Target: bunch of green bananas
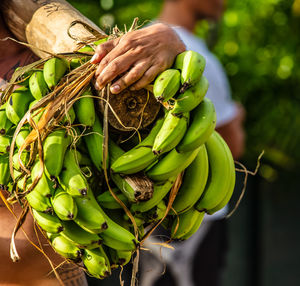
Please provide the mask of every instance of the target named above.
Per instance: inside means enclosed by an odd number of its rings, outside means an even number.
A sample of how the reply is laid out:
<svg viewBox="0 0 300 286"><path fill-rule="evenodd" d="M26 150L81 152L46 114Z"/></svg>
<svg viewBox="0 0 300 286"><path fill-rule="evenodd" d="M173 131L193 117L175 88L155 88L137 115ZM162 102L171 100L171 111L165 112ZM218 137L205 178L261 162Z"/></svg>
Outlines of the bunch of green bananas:
<svg viewBox="0 0 300 286"><path fill-rule="evenodd" d="M96 113L91 87L87 89L74 103L60 123L43 140L43 161L39 157L41 153L32 160L33 145L28 147L20 155L18 151L33 131L31 125L25 124L15 136L15 150L10 150L10 144L16 127L29 109L33 107L49 93L56 88L62 78L68 71L81 65L80 61L67 62L59 58L52 58L45 62L42 70L32 70L29 74L29 80L24 81L21 88L16 89L5 104L0 107L0 184L3 189L5 185L13 193L18 191L18 197L27 201L31 208L35 221L46 234L54 250L62 256L76 263L82 262L90 275L102 279L110 275L112 269L130 262L133 255L144 235L146 227L153 226L164 218L163 225L170 229L173 239L186 239L196 232L200 225L205 213L211 214L222 208L230 200L235 182L235 173L234 164L230 150L220 135L215 131L216 117L214 106L210 100L204 97L208 88L208 82L202 74L205 67L205 59L191 50L178 55L173 68L165 71L156 78L153 90L154 96L168 108L163 116L157 119L150 130L139 143L130 140L125 150L113 141L115 134L109 137L107 161L104 163L102 117ZM140 188L131 179L138 174L145 176L152 182L151 196L139 199ZM169 193L178 177L183 172L182 182L172 206L167 216ZM31 115L34 122L38 125L44 110L40 108ZM10 163L13 168L13 179L9 170ZM24 172L22 166L30 169L30 173ZM104 180L104 171L108 174L108 181ZM11 163L9 158L9 152L14 155ZM133 216L129 217L128 209Z"/></svg>

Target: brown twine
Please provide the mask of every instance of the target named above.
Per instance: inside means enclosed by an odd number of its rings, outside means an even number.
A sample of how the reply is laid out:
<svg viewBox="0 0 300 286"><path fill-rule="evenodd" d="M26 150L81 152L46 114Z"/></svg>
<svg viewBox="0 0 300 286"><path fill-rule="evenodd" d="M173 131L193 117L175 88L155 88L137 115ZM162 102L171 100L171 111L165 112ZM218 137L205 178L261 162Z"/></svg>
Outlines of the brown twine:
<svg viewBox="0 0 300 286"><path fill-rule="evenodd" d="M234 169L238 172L244 173L245 175L243 183L243 187L241 191L241 193L238 200L235 205L233 209L227 214L225 218L227 219L231 217L237 209L240 204L241 201L244 196L246 189L248 177L248 174L254 176L256 175L259 169L260 165L260 161L264 153L264 150L263 150L258 157L256 167L254 171L250 171L241 163L237 161L234 162L242 167L242 169L235 168L237 169Z"/></svg>

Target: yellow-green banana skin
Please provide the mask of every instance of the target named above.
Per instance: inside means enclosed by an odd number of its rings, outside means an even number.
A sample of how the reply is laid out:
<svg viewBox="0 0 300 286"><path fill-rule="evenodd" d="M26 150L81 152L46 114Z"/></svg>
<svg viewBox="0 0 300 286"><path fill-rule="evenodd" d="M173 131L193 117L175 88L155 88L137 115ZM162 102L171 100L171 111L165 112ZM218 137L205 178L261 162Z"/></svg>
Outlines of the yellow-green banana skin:
<svg viewBox="0 0 300 286"><path fill-rule="evenodd" d="M64 129L57 129L59 130L55 130L47 136L44 142L43 148L44 150L44 156L45 166L50 176L58 177L58 176L61 172L64 160L65 153L70 143L70 137Z"/></svg>
<svg viewBox="0 0 300 286"><path fill-rule="evenodd" d="M61 222L57 216L45 213L40 212L35 210L36 209L32 209L33 216L34 218L41 228L47 232L54 233L58 233L62 231L64 229Z"/></svg>
<svg viewBox="0 0 300 286"><path fill-rule="evenodd" d="M204 98L204 99L191 113L191 123L186 133L181 142L177 145L176 149L180 152L186 152L191 151L197 148L206 142L213 132L215 128L216 124L216 114L214 106L212 102L208 98Z"/></svg>
<svg viewBox="0 0 300 286"><path fill-rule="evenodd" d="M178 219L175 218L172 225L171 232L171 238L174 239L180 239L188 233L192 228L195 223L199 220L203 219L203 213L200 212L193 208L191 208L191 209L178 216Z"/></svg>
<svg viewBox="0 0 300 286"><path fill-rule="evenodd" d="M102 244L102 241L98 235L88 232L83 229L73 221L62 221L63 228L64 228L62 232L60 234L64 237L70 241L76 246L80 248L86 248L90 249L100 247L98 246Z"/></svg>
<svg viewBox="0 0 300 286"><path fill-rule="evenodd" d="M207 184L205 188L204 192L199 200L195 205L195 208L200 211L206 211L215 208L224 198L229 185L231 168L231 163L228 157L228 151L225 147L224 141L222 137L215 131L207 141L205 145L207 150L209 163L210 167L209 172L210 172Z"/></svg>
<svg viewBox="0 0 300 286"><path fill-rule="evenodd" d="M112 262L111 268L116 268L119 266L124 266L130 262L131 260L132 255L132 251L125 251L117 250L110 248L109 247L109 252Z"/></svg>
<svg viewBox="0 0 300 286"><path fill-rule="evenodd" d="M57 216L62 220L72 220L76 218L78 209L73 197L70 195L65 191L59 187L55 192L54 196L52 199L52 203L53 209Z"/></svg>
<svg viewBox="0 0 300 286"><path fill-rule="evenodd" d="M98 205L94 200L95 200L94 196L83 197L74 197L78 210L77 216L74 220L78 225L87 231L93 233L99 233L108 228L107 223L103 216L99 206Z"/></svg>
<svg viewBox="0 0 300 286"><path fill-rule="evenodd" d="M48 88L47 84L44 79L43 71L35 71L31 76L29 79L29 88L31 93L34 98L38 100L40 99L47 94L48 90Z"/></svg>
<svg viewBox="0 0 300 286"><path fill-rule="evenodd" d="M82 256L83 252L81 249L76 246L71 242L62 236L61 235L57 235L52 239L51 244L54 250L59 254L66 258L73 260L78 260Z"/></svg>
<svg viewBox="0 0 300 286"><path fill-rule="evenodd" d="M198 220L195 221L192 227L185 235L181 236L180 240L186 240L191 237L191 236L197 232L202 223L203 219L205 215L205 212L200 212L200 214Z"/></svg>
<svg viewBox="0 0 300 286"><path fill-rule="evenodd" d="M147 137L143 141L133 148L119 157L112 165L111 169L113 173L131 174L136 173L143 170L153 163L157 158L157 157L152 151L153 144L155 139L163 124L164 119L159 119L156 123Z"/></svg>
<svg viewBox="0 0 300 286"><path fill-rule="evenodd" d="M0 107L0 135L5 135L9 131L13 124L7 117L6 112L6 108L7 102Z"/></svg>
<svg viewBox="0 0 300 286"><path fill-rule="evenodd" d="M133 213L136 212L145 212L153 208L154 207L165 197L172 187L176 179L176 177L172 177L162 182L158 182L154 184L154 189L152 198L151 198L147 201L143 202L135 203L131 205L131 210Z"/></svg>
<svg viewBox="0 0 300 286"><path fill-rule="evenodd" d="M164 181L174 176L176 176L180 173L191 164L197 155L199 151L199 148L189 152L182 153L178 153L176 149L174 149L171 151L155 165L147 172L147 176L151 179L155 181Z"/></svg>
<svg viewBox="0 0 300 286"><path fill-rule="evenodd" d="M11 176L10 178L9 163L9 158L8 154L6 155L0 155L0 185L5 186L9 183Z"/></svg>
<svg viewBox="0 0 300 286"><path fill-rule="evenodd" d="M44 78L47 84L49 89L53 89L64 75L67 69L67 65L65 61L61 59L57 58L52 58L47 61L46 61L44 65L43 72Z"/></svg>
<svg viewBox="0 0 300 286"><path fill-rule="evenodd" d="M30 102L34 100L34 99L31 94L29 89L25 87L21 87L17 89L11 94L11 95L6 105L6 113L7 117L13 124L17 125L19 122L23 117L27 111L29 106Z"/></svg>
<svg viewBox="0 0 300 286"><path fill-rule="evenodd" d="M89 188L87 180L84 175L83 175L79 166L80 158L80 153L74 151L76 150L69 149L66 153L63 164L63 169L59 176L59 180L61 185L64 190L74 197L77 196L85 196L89 193Z"/></svg>
<svg viewBox="0 0 300 286"><path fill-rule="evenodd" d="M192 110L198 106L205 96L209 86L208 79L207 81L206 77L202 76L199 82L198 82L193 86L192 86L183 93L178 96L175 101L174 107L171 111L172 114L180 114L186 112L188 112Z"/></svg>
<svg viewBox="0 0 300 286"><path fill-rule="evenodd" d="M50 213L52 210L52 206L49 198L46 197L42 195L37 191L36 190L32 190L29 194L26 195L26 198L30 206L34 209L38 211L46 213Z"/></svg>
<svg viewBox="0 0 300 286"><path fill-rule="evenodd" d="M209 169L208 157L205 145L203 145L199 148L199 152L194 160L189 167L185 170L182 184L178 192L172 207L175 211L175 212L179 214L189 210L198 200L201 196L205 188L207 181Z"/></svg>
<svg viewBox="0 0 300 286"><path fill-rule="evenodd" d="M163 72L155 79L153 89L153 93L157 100L161 102L164 102L175 96L180 87L180 73L178 70L174 69L168 69Z"/></svg>
<svg viewBox="0 0 300 286"><path fill-rule="evenodd" d="M91 191L88 195L88 196L91 200L91 204L96 208L97 207L98 209L102 214L107 224L107 229L100 233L99 235L103 240L103 244L115 249L124 250L135 250L136 248L137 243L138 243L133 234L111 219L110 218L103 210L98 204L92 192Z"/></svg>
<svg viewBox="0 0 300 286"><path fill-rule="evenodd" d="M16 141L15 141L17 148L20 148L23 144L24 143L27 136L29 135L30 131L29 127L25 126L26 127L22 127L16 138ZM28 149L27 151L29 151Z"/></svg>
<svg viewBox="0 0 300 286"><path fill-rule="evenodd" d="M180 54L176 57L175 64L175 68L181 70L181 83L183 86L183 90L193 85L200 80L201 77L205 68L206 62L205 58L201 55L198 53L194 51L189 50Z"/></svg>
<svg viewBox="0 0 300 286"><path fill-rule="evenodd" d="M161 154L169 151L175 148L184 136L186 131L188 127L189 119L189 113L184 113L179 116L175 115L170 112L168 112L165 119L163 124L154 141L152 150L154 154Z"/></svg>
<svg viewBox="0 0 300 286"><path fill-rule="evenodd" d="M102 170L103 162L103 132L102 125L99 118L96 115L94 123L91 130L88 130L88 134L84 136L83 137L88 150L89 155L92 161L96 168L100 171Z"/></svg>
<svg viewBox="0 0 300 286"><path fill-rule="evenodd" d="M40 161L36 161L36 162L33 166L31 173L31 177L34 182L38 177L39 179L39 180L37 184L34 188L33 190L39 192L42 196L49 197L49 198L53 196L55 192L53 182L49 179L44 171L40 177L41 168L41 164Z"/></svg>
<svg viewBox="0 0 300 286"><path fill-rule="evenodd" d="M101 207L108 209L122 209L122 207L114 198L111 194L110 191L105 191L105 192L97 196L97 201ZM115 188L113 191L120 200L127 206L128 206L128 201L126 196L122 193L118 193L119 190Z"/></svg>
<svg viewBox="0 0 300 286"><path fill-rule="evenodd" d="M7 135L3 135L2 137L0 134L0 155L4 155L9 153L10 149L11 137Z"/></svg>
<svg viewBox="0 0 300 286"><path fill-rule="evenodd" d="M103 254L103 252L99 249L94 249L90 250L85 250L85 252L82 258L82 260L86 268L91 275L97 278L102 279L109 276L111 273L110 266L108 260Z"/></svg>
<svg viewBox="0 0 300 286"><path fill-rule="evenodd" d="M224 148L227 149L227 153L230 163L230 177L227 192L226 190L226 194L222 201L215 207L212 209L207 210L207 213L211 215L212 214L222 209L230 200L232 196L235 186L236 176L235 169L234 160L232 156L231 152L225 141L224 142Z"/></svg>
<svg viewBox="0 0 300 286"><path fill-rule="evenodd" d="M116 185L127 198L129 201L134 202L136 201L135 194L136 193L132 186L128 183L126 179L119 174L111 172L111 178ZM111 140L109 140L109 158L111 166L120 156L121 156L125 153L118 145Z"/></svg>
<svg viewBox="0 0 300 286"><path fill-rule="evenodd" d="M83 93L82 97L78 98L80 99L74 103L74 107L76 115L78 122L84 126L88 127L92 127L94 125L95 121L95 117L96 117L94 104L93 95L90 89L89 90Z"/></svg>

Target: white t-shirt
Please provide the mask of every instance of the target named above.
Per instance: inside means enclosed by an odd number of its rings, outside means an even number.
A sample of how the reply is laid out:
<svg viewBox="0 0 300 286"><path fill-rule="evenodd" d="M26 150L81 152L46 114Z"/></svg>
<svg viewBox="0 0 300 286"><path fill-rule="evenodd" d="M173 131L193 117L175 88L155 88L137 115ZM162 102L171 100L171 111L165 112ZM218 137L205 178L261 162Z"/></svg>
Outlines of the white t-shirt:
<svg viewBox="0 0 300 286"><path fill-rule="evenodd" d="M205 42L199 38L194 35L184 28L180 27L173 27L173 28L181 39L185 45L187 50L192 50L197 52L201 54L206 60L206 66L204 72L205 77L207 78L209 83L209 87L206 96L211 99L214 105L216 110L217 120L217 127L221 126L229 122L236 116L237 112L237 108L235 103L231 97L231 92L228 80L225 72L223 67L219 61L209 50ZM224 208L212 215L206 215L204 219L218 219L222 218L227 214L228 210L228 206L225 206Z"/></svg>

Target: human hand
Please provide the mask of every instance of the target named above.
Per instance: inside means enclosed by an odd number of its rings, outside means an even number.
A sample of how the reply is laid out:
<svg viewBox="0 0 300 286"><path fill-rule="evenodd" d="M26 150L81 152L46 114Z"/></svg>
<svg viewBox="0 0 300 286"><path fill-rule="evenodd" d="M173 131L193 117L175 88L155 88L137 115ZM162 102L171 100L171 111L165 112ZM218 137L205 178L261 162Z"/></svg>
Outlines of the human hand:
<svg viewBox="0 0 300 286"><path fill-rule="evenodd" d="M174 60L177 55L185 50L185 46L172 28L165 24L159 23L142 29L130 32L121 37L104 43L98 46L91 61L94 64L99 63L96 73L96 89L102 89L108 83L113 81L116 77L121 76L112 85L110 89L113 94L117 94L126 88L130 86L130 90L138 90L144 87L153 81L157 75L166 69L172 66Z"/></svg>

